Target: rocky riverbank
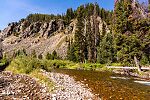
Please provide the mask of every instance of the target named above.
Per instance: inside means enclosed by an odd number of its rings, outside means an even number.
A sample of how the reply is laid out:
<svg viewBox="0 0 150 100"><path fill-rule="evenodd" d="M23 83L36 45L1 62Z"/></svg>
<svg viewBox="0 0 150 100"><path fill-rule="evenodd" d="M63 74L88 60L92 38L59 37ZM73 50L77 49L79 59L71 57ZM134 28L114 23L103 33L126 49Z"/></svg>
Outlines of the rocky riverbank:
<svg viewBox="0 0 150 100"><path fill-rule="evenodd" d="M13 74L13 73L3 71L5 72L0 72L0 99L3 100L18 100L22 99L29 100L100 100L100 98L96 98L96 97L91 91L88 87L88 86L83 84L79 82L76 82L73 78L68 75L66 75L58 73L49 72L43 71L43 75L47 76L50 80L54 82L55 84L54 90L50 93L48 92L48 88L43 85L40 84L36 81L37 80L26 75Z"/></svg>
<svg viewBox="0 0 150 100"><path fill-rule="evenodd" d="M49 92L48 94L47 88L43 86L38 83L37 82L36 80L26 75L24 75L14 74L10 72L7 72L3 71L5 72L0 72L0 100L47 100L52 97L51 96Z"/></svg>
<svg viewBox="0 0 150 100"><path fill-rule="evenodd" d="M50 72L52 73L45 72L46 75L51 77L49 77L55 84L55 90L53 91L52 98L54 100L100 100L100 98L96 97L91 91L88 87L87 83L86 85L85 85L80 82L76 82L71 76L59 73Z"/></svg>

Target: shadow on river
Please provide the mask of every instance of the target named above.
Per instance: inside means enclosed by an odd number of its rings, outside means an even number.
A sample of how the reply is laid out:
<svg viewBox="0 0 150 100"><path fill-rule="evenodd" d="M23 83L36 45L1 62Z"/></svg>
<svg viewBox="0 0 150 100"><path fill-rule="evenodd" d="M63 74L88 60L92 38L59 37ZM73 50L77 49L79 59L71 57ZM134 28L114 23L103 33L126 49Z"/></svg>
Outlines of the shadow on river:
<svg viewBox="0 0 150 100"><path fill-rule="evenodd" d="M102 98L102 100L114 100L118 99L123 100L150 100L150 86L134 82L135 81L139 81L133 78L134 77L129 77L112 73L110 72L104 72L92 71L78 70L60 69L56 69L52 71L54 72L63 73L63 74L67 74L74 77L76 81L79 81L83 83L91 89L93 93L99 95L100 98Z"/></svg>

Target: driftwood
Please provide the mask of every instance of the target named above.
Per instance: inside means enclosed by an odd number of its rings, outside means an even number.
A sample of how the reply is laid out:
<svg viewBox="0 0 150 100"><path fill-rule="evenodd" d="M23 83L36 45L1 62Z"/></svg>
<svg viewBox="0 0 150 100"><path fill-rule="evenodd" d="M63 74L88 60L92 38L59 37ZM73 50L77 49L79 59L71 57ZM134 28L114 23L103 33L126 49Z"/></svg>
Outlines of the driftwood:
<svg viewBox="0 0 150 100"><path fill-rule="evenodd" d="M143 70L150 70L150 67L141 67L139 61L136 56L134 56L134 60L136 67L132 67L126 66L125 67L121 66L120 67L114 66L107 66L107 68L121 69L137 69L139 73L140 72Z"/></svg>
<svg viewBox="0 0 150 100"><path fill-rule="evenodd" d="M133 67L125 66L127 67L119 66L106 66L107 68L118 69L139 69L137 67ZM142 70L150 70L150 67L141 67Z"/></svg>
<svg viewBox="0 0 150 100"><path fill-rule="evenodd" d="M134 58L135 64L139 72L141 72L141 67L139 63L139 61L135 55Z"/></svg>

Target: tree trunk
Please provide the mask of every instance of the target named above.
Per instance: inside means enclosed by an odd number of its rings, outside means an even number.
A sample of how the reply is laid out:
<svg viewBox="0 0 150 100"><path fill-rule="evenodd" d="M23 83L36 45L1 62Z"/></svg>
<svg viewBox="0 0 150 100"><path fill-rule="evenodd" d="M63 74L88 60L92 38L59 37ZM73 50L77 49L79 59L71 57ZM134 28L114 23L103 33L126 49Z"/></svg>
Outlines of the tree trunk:
<svg viewBox="0 0 150 100"><path fill-rule="evenodd" d="M141 68L141 67L138 60L136 56L134 56L134 60L137 68L139 73L140 72L142 71Z"/></svg>

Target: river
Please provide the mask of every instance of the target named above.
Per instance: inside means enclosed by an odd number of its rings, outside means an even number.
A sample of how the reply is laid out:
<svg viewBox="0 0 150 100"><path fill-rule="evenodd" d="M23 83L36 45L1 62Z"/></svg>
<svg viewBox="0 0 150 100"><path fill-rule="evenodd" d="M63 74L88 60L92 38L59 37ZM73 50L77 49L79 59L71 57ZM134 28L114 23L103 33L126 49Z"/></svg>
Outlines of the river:
<svg viewBox="0 0 150 100"><path fill-rule="evenodd" d="M80 70L61 69L56 69L52 71L54 72L61 73L69 75L74 77L75 80L84 83L87 87L91 89L93 93L97 95L104 100L117 100L115 99L124 100L150 100L150 85L148 80L146 81L141 80L137 78L133 77L126 76L113 73L109 72L90 71Z"/></svg>

